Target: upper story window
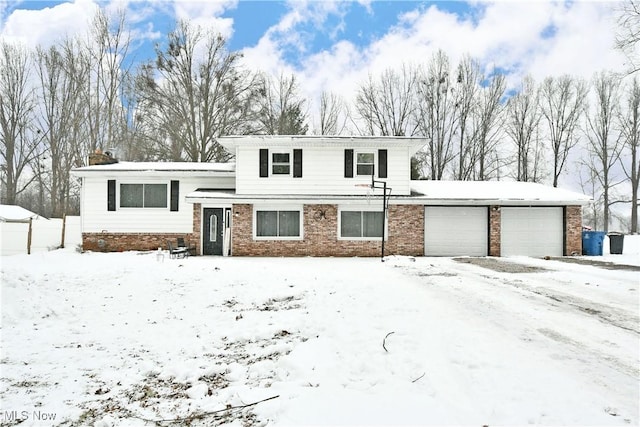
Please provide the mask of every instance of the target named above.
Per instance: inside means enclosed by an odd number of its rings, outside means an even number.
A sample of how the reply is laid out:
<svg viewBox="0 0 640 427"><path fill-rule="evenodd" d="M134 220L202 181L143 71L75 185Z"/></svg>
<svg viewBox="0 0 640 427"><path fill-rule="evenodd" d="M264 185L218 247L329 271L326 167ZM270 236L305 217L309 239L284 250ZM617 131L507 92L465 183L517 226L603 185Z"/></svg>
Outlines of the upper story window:
<svg viewBox="0 0 640 427"><path fill-rule="evenodd" d="M120 184L120 208L167 208L168 205L167 184Z"/></svg>
<svg viewBox="0 0 640 427"><path fill-rule="evenodd" d="M356 156L356 167L357 175L366 175L370 176L374 173L375 157L374 152L358 152Z"/></svg>
<svg viewBox="0 0 640 427"><path fill-rule="evenodd" d="M289 175L291 170L291 156L290 152L273 152L272 155L272 163L271 161L272 173L274 175Z"/></svg>
<svg viewBox="0 0 640 427"><path fill-rule="evenodd" d="M266 149L259 149L259 178L267 178L271 176L291 176L294 178L301 178L303 165L302 156L302 149L285 150L279 149L274 150Z"/></svg>

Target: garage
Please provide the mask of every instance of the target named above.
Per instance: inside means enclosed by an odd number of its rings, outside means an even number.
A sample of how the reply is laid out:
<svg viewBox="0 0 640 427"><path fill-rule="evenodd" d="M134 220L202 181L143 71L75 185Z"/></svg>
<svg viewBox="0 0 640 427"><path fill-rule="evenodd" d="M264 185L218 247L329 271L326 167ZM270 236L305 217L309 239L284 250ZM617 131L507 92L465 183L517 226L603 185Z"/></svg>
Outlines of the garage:
<svg viewBox="0 0 640 427"><path fill-rule="evenodd" d="M484 206L425 206L425 256L486 256L488 252L488 207Z"/></svg>
<svg viewBox="0 0 640 427"><path fill-rule="evenodd" d="M563 256L564 230L563 207L501 207L501 256L509 256L520 255L537 257L548 256Z"/></svg>

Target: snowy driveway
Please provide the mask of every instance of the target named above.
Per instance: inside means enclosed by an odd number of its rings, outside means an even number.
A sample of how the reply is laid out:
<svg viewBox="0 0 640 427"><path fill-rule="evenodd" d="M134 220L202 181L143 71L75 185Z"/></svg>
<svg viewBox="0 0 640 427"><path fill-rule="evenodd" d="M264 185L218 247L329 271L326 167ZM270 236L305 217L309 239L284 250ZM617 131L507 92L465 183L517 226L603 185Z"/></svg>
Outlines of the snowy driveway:
<svg viewBox="0 0 640 427"><path fill-rule="evenodd" d="M348 258L259 259L194 257L184 260L157 260L153 254L78 254L68 250L2 258L2 299L1 422L10 425L95 425L99 426L173 424L213 425L234 420L240 425L370 424L453 425L513 424L634 425L639 424L639 328L638 272L524 258L498 260L532 268L525 272L501 272L449 258L391 258L382 264L378 259ZM271 397L275 398L249 407L241 407Z"/></svg>

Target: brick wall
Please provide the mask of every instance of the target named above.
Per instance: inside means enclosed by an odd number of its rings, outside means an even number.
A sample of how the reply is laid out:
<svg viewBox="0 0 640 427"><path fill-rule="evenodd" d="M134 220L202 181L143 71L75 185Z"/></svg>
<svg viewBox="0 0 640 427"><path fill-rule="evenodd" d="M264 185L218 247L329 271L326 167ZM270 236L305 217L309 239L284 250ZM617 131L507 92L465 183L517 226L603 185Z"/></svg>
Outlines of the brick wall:
<svg viewBox="0 0 640 427"><path fill-rule="evenodd" d="M490 206L489 211L489 256L494 256L498 257L501 256L501 217L500 206Z"/></svg>
<svg viewBox="0 0 640 427"><path fill-rule="evenodd" d="M253 204L238 204L233 206L232 247L232 255L237 256L381 256L381 240L368 241L352 240L338 240L338 205L321 204L305 205L303 209L303 240L253 240ZM389 221L388 225L389 237L385 245L385 255L424 255L424 211L422 206L392 205L389 210Z"/></svg>
<svg viewBox="0 0 640 427"><path fill-rule="evenodd" d="M565 251L565 255L569 256L574 254L578 255L582 255L582 210L581 206L567 206L565 209Z"/></svg>
<svg viewBox="0 0 640 427"><path fill-rule="evenodd" d="M192 232L191 245L195 245L196 249L195 253L198 255L202 254L201 249L202 242L201 233L202 228L201 225L201 204L195 203L193 206L193 211L194 215L193 222L193 228Z"/></svg>
<svg viewBox="0 0 640 427"><path fill-rule="evenodd" d="M164 250L168 249L167 241L171 240L174 245L178 237L182 237L191 244L196 243L195 238L192 234L176 233L155 233L151 234L147 233L82 233L82 243L83 251L108 252L117 252L133 250L144 251L156 250L160 247Z"/></svg>

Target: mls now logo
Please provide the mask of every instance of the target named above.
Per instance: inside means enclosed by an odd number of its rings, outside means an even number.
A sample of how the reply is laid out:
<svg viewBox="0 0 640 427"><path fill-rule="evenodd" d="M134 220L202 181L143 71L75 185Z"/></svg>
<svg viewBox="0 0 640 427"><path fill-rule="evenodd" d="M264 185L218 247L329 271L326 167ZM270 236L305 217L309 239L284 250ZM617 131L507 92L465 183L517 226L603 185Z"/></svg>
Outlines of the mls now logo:
<svg viewBox="0 0 640 427"><path fill-rule="evenodd" d="M0 414L2 417L2 421L7 422L13 422L17 421L22 422L31 419L34 421L55 421L57 414L55 413L50 413L37 410L35 411L22 411L12 410L8 411L6 410L1 413Z"/></svg>

